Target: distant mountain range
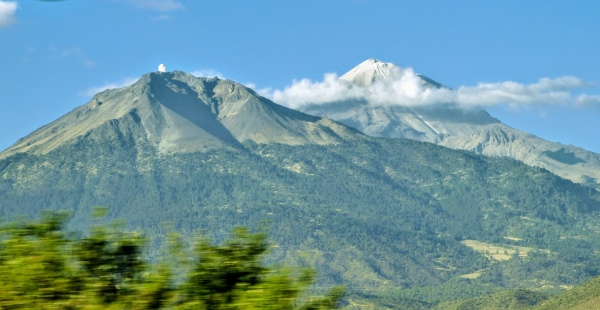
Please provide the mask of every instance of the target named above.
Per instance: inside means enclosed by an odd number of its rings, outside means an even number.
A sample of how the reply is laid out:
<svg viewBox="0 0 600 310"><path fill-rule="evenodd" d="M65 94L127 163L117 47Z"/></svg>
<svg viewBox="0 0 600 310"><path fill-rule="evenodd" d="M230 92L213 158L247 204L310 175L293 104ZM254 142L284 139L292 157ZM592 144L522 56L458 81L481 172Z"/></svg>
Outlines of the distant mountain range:
<svg viewBox="0 0 600 310"><path fill-rule="evenodd" d="M199 78L183 72L147 73L133 85L98 93L91 101L25 137L0 154L0 210L7 219L20 214L31 217L48 208L71 211L70 227L81 230L90 224L93 207L107 206L109 219L125 219L129 227L145 233L152 250L147 255L156 260L168 234L174 229L188 237L201 232L217 241L226 239L232 227L242 225L254 228L267 224L273 244L270 261L312 266L320 272L317 288L337 283L348 285L347 307L366 304L409 308L430 307L449 300L479 296L510 288L559 289L580 283L600 273L600 216L600 192L508 158L490 157L413 140L372 137L331 119L310 115L280 106L236 82L214 78ZM439 116L443 121L468 119L472 126L502 125L481 110L466 114L451 107ZM570 158L569 152L552 151L552 156ZM379 73L361 79L363 84L376 78ZM431 125L436 111L426 117ZM423 83L441 87L423 77Z"/></svg>
<svg viewBox="0 0 600 310"><path fill-rule="evenodd" d="M392 138L405 138L438 144L449 148L466 150L489 156L504 156L516 159L530 165L544 168L564 178L593 187L600 187L600 155L575 146L547 141L531 134L510 127L489 115L484 109L464 109L450 103L446 104L422 106L380 105L365 101L348 101L323 104L307 104L299 109L304 112L313 115L328 117L359 130L367 135ZM400 72L404 69L392 63L388 63L373 59L368 59L339 78L363 86L368 86L377 81L384 81L396 72ZM445 86L427 77L420 75L423 87L437 88Z"/></svg>

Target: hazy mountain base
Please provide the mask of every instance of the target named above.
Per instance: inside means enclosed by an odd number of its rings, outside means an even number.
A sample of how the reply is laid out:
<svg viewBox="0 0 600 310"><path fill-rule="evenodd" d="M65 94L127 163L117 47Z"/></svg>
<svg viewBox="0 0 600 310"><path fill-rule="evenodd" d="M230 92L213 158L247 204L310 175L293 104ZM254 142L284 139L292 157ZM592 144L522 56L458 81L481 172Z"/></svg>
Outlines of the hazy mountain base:
<svg viewBox="0 0 600 310"><path fill-rule="evenodd" d="M19 154L0 160L0 208L7 215L26 214L34 217L41 209L66 209L73 213L72 228L86 226L93 206L103 205L109 208L111 218L124 218L132 228L146 232L151 237L153 249L160 247L167 232L174 229L187 234L202 231L217 241L224 240L233 225L257 226L265 219L270 221L271 235L275 243L271 260L313 266L321 273L319 285L348 284L349 300L361 301L364 296L376 296L383 306L405 300L427 305L458 298L454 293L467 286L478 287L460 298L473 297L492 292L484 287L554 289L562 285L577 284L599 273L598 209L600 205L598 193L560 178L542 169L531 168L510 159L494 159L409 140L374 139L330 146L307 145L297 146L246 143L239 149L226 148L203 153L157 154L156 149L122 135L111 135L100 140L81 138L41 156ZM533 247L528 256L495 263L459 242L465 238L489 243ZM481 277L457 280L459 276L480 271ZM430 288L416 293L422 285Z"/></svg>

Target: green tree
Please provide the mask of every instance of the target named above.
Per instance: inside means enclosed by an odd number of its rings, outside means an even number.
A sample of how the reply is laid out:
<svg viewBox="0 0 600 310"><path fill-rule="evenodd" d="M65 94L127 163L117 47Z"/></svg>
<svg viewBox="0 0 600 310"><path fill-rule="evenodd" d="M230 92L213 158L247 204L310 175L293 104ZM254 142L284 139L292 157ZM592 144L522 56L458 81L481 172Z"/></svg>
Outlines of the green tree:
<svg viewBox="0 0 600 310"><path fill-rule="evenodd" d="M303 297L302 292L314 282L314 275L312 270L304 269L299 271L297 277L293 276L293 271L288 268L271 269L264 266L260 261L269 248L265 233L252 234L245 228L234 229L233 237L222 245L213 245L206 239L200 240L195 249L192 267L177 299L177 309L318 309L333 309L342 296L343 288L334 288L326 297Z"/></svg>
<svg viewBox="0 0 600 310"><path fill-rule="evenodd" d="M0 230L0 309L140 309L335 309L344 291L338 287L321 297L308 296L304 293L314 281L314 274L309 270L296 270L285 268L269 268L263 264L262 258L268 250L266 234L254 234L243 228L234 230L232 238L221 245L212 245L207 239L202 239L191 253L173 251L187 256L172 254L162 263L152 265L141 258L144 243L142 238L133 234L124 233L113 227L95 226L86 237L77 238L64 231L65 214L50 213L38 222L26 221L4 225ZM187 261L182 273L176 272L178 263ZM174 244L181 249L186 248L180 244Z"/></svg>
<svg viewBox="0 0 600 310"><path fill-rule="evenodd" d="M27 223L23 222L7 225L0 230L0 309L68 309L72 301L71 297L82 291L84 285L70 259L68 252L69 242L61 228L66 216L57 214L48 214L40 223Z"/></svg>

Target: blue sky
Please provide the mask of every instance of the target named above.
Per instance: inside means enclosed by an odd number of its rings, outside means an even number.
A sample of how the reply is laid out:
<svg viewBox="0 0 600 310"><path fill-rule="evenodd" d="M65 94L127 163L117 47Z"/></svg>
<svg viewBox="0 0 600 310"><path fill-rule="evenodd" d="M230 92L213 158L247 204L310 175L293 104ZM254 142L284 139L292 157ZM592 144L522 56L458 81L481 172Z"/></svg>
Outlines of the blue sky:
<svg viewBox="0 0 600 310"><path fill-rule="evenodd" d="M176 69L199 74L218 75L263 89L283 90L297 80L322 81L325 73L344 73L368 58L374 58L408 67L454 89L475 88L482 83L499 86L512 81L526 91L534 91L545 77L555 84L545 92L559 92L563 99L552 102L531 101L493 102L484 106L490 113L509 125L549 140L580 146L600 153L600 137L597 133L600 108L600 1L326 1L292 1L108 0L68 0L55 2L32 0L0 0L0 149L4 149L25 135L88 101L93 90L127 84L146 72L155 71L159 63L166 63L170 71ZM576 86L559 85L558 79L567 76L577 78ZM585 104L579 104L582 98L592 98Z"/></svg>

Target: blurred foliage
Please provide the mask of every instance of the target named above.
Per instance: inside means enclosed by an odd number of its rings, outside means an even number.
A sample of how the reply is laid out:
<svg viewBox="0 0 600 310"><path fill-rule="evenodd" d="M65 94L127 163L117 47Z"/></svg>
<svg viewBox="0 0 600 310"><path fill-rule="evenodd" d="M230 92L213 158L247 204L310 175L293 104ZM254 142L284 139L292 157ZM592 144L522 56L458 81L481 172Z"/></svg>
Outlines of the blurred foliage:
<svg viewBox="0 0 600 310"><path fill-rule="evenodd" d="M336 309L344 288L336 287L323 297L309 296L304 292L314 283L314 274L310 269L268 268L262 262L262 258L269 248L265 233L252 233L243 228L235 229L231 238L220 245L213 245L206 239L200 239L191 251L179 238L174 238L171 256L165 258L163 263L152 264L141 259L144 241L138 234L124 232L116 226L94 226L86 236L80 237L66 232L63 226L67 217L64 213L47 213L41 220L10 223L0 228L0 309L228 309Z"/></svg>

